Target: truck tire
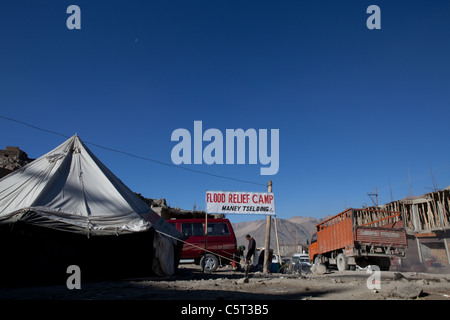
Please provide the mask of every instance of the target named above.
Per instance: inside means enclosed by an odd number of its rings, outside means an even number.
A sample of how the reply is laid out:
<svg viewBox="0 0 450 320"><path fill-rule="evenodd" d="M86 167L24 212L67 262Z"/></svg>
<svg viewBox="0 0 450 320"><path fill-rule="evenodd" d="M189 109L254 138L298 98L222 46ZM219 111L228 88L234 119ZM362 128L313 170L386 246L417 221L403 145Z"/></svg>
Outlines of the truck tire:
<svg viewBox="0 0 450 320"><path fill-rule="evenodd" d="M341 271L349 270L349 266L348 263L347 258L343 253L339 253L336 259L336 261L338 270Z"/></svg>
<svg viewBox="0 0 450 320"><path fill-rule="evenodd" d="M318 255L314 257L313 265L314 264L318 264L322 263L322 260L320 255Z"/></svg>
<svg viewBox="0 0 450 320"><path fill-rule="evenodd" d="M329 263L328 258L324 256L319 254L314 257L313 264L322 264L327 268L329 268Z"/></svg>
<svg viewBox="0 0 450 320"><path fill-rule="evenodd" d="M219 261L218 259L215 255L211 254L207 254L206 256L207 257L203 256L200 261L200 266L204 272L211 273L217 270L217 269L219 265Z"/></svg>

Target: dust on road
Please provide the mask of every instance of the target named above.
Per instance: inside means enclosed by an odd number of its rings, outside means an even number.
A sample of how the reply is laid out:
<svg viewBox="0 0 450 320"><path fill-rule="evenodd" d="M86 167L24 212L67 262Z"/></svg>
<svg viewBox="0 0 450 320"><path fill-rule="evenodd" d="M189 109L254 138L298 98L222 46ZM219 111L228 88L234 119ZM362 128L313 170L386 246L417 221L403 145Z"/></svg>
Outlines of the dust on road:
<svg viewBox="0 0 450 320"><path fill-rule="evenodd" d="M0 299L25 300L141 300L315 300L319 299L328 300L378 300L401 299L450 300L450 274L435 274L419 272L401 272L383 271L375 282L371 279L368 281L379 285L379 289L367 287L368 280L374 273L363 271L345 271L329 270L326 274L314 275L310 273L292 274L270 274L266 275L259 272L250 272L247 284L244 280L244 273L227 267L221 268L211 274L204 274L196 265L181 265L176 275L170 277L160 278L128 279L121 281L107 282L109 281L83 283L80 290L69 290L65 284L49 286L25 287L0 287Z"/></svg>

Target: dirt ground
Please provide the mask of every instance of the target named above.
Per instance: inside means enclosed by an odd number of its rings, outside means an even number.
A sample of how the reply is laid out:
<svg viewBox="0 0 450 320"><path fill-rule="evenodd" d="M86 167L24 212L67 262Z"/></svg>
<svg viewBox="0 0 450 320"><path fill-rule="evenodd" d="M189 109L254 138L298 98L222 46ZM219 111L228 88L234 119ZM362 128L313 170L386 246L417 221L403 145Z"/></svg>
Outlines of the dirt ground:
<svg viewBox="0 0 450 320"><path fill-rule="evenodd" d="M404 272L382 271L379 278L369 278L375 274L364 270L342 272L335 270L329 270L323 275L314 275L308 271L300 274L281 274L277 273L265 275L260 272L249 272L248 277L248 284L244 279L245 274L241 271L234 271L229 267L220 268L213 274L204 274L196 265L181 265L176 275L169 277L161 277L138 279L130 279L113 282L94 282L82 283L81 289L69 290L66 285L38 287L0 287L0 299L5 300L392 300L396 299L445 300L450 300L450 273L438 274L419 272ZM367 283L368 279L373 283L380 288L368 288Z"/></svg>

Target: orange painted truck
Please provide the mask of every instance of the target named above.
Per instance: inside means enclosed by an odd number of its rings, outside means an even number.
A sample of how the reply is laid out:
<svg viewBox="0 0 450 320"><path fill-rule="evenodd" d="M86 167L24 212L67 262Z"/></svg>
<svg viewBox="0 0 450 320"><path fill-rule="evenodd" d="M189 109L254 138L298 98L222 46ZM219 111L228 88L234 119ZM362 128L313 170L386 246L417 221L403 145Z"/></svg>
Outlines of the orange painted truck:
<svg viewBox="0 0 450 320"><path fill-rule="evenodd" d="M360 209L348 209L330 218L325 220L316 226L316 231L312 236L309 248L310 261L316 264L322 263L328 266L337 266L338 270L344 270L355 269L356 265L363 267L370 265L376 265L380 267L380 270L389 270L391 258L399 258L405 257L407 245L406 233L403 227L402 215L398 212L394 212L378 210Z"/></svg>

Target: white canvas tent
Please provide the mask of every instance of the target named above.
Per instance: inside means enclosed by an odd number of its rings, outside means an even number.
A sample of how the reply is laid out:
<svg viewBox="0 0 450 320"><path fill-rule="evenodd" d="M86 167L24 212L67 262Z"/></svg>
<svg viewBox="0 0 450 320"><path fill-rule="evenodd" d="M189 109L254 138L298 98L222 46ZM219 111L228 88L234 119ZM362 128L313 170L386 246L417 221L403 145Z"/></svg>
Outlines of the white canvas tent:
<svg viewBox="0 0 450 320"><path fill-rule="evenodd" d="M174 236L178 235L177 231L164 221L143 201L126 186L110 171L102 164L82 142L79 137L75 135L56 148L27 165L0 180L0 223L14 222L19 220L48 227L91 235L116 234L145 231L152 226Z"/></svg>
<svg viewBox="0 0 450 320"><path fill-rule="evenodd" d="M176 238L182 236L176 229L151 210L149 206L118 179L110 170L105 167L83 143L76 134L51 151L23 167L6 176L0 180L0 224L14 224L18 222L41 227L45 227L72 233L83 234L89 237L94 236L106 236L145 232L151 228ZM166 237L162 242L161 233L155 233L155 237L160 237L154 242L155 257L165 256L161 250L174 250L167 247L168 242ZM167 269L163 261L162 269ZM165 247L160 244L165 243ZM152 243L147 244L151 247Z"/></svg>

